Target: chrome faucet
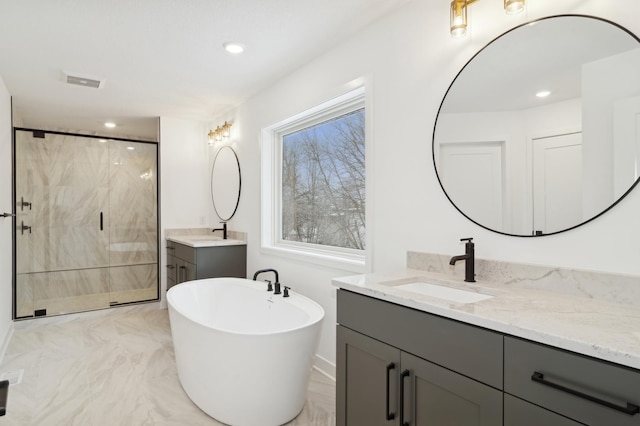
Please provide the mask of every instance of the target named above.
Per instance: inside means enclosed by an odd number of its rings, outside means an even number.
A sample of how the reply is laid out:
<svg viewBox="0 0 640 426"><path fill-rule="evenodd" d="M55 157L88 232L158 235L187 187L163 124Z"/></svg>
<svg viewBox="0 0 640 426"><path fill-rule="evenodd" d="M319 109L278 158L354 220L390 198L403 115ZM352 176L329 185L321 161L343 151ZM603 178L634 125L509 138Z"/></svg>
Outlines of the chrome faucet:
<svg viewBox="0 0 640 426"><path fill-rule="evenodd" d="M465 282L475 282L475 272L474 268L475 258L473 238L463 238L459 241L466 241L465 248L465 254L463 255L453 256L450 260L449 264L454 266L457 261L461 260L465 260Z"/></svg>
<svg viewBox="0 0 640 426"><path fill-rule="evenodd" d="M270 268L268 269L263 269L256 271L253 277L254 282L256 280L259 274L267 272L271 272L275 273L274 294L281 294L281 285L279 281L279 274L278 274L277 270ZM267 282L269 283L268 291L271 291L271 282ZM288 291L284 290L286 291L286 296L284 297L288 297Z"/></svg>
<svg viewBox="0 0 640 426"><path fill-rule="evenodd" d="M213 229L212 232L219 231L223 231L223 239L227 240L227 223L225 222L219 222L223 224L223 227L221 228Z"/></svg>

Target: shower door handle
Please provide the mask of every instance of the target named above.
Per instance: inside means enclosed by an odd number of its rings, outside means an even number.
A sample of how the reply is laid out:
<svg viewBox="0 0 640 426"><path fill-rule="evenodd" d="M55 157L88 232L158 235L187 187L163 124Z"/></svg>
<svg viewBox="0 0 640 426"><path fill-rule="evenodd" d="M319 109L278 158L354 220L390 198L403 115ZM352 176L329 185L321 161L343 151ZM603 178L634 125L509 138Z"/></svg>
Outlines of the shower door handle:
<svg viewBox="0 0 640 426"><path fill-rule="evenodd" d="M10 213L5 213L7 212L0 214L0 217L6 218L7 217L14 217L17 215Z"/></svg>
<svg viewBox="0 0 640 426"><path fill-rule="evenodd" d="M103 212L100 212L100 231L103 231Z"/></svg>

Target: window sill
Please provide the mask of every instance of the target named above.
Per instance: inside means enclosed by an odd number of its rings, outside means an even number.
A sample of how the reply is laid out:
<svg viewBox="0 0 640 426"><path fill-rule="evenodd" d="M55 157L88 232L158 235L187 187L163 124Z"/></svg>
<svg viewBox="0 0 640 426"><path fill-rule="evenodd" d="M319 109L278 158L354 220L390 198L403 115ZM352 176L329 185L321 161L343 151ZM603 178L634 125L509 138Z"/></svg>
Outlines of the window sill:
<svg viewBox="0 0 640 426"><path fill-rule="evenodd" d="M287 258L292 260L305 262L328 267L349 272L358 273L366 273L365 255L344 255L328 251L324 252L317 250L305 250L299 247L293 247L284 244L267 246L263 245L261 248L261 253Z"/></svg>

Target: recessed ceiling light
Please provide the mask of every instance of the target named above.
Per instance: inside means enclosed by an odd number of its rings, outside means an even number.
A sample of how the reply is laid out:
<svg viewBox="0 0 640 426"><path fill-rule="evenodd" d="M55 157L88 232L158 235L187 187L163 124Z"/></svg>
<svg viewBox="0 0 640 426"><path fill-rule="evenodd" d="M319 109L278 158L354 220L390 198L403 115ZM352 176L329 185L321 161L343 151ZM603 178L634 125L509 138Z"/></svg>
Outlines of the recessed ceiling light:
<svg viewBox="0 0 640 426"><path fill-rule="evenodd" d="M112 122L106 122L104 123L105 127L111 128L115 128L116 126L116 124Z"/></svg>
<svg viewBox="0 0 640 426"><path fill-rule="evenodd" d="M98 142L102 143L106 143L108 141L105 139L99 139Z"/></svg>
<svg viewBox="0 0 640 426"><path fill-rule="evenodd" d="M135 147L132 146L128 146L127 149L130 150L135 150Z"/></svg>
<svg viewBox="0 0 640 426"><path fill-rule="evenodd" d="M543 90L536 93L536 96L540 98L544 98L549 96L551 93L551 92L547 90Z"/></svg>
<svg viewBox="0 0 640 426"><path fill-rule="evenodd" d="M227 42L223 44L224 49L228 52L234 54L239 54L243 52L244 52L245 48L242 44L234 42Z"/></svg>

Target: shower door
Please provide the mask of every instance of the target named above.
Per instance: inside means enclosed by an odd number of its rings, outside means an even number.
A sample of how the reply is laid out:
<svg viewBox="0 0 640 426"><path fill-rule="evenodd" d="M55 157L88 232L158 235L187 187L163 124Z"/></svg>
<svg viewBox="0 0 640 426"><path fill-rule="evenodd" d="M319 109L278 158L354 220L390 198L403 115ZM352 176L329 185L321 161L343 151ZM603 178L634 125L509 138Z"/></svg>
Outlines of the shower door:
<svg viewBox="0 0 640 426"><path fill-rule="evenodd" d="M112 305L158 298L157 261L157 148L155 144L103 139L67 134L21 130L15 130L15 142L17 223L16 236L16 285L15 298L17 318L68 313L106 308Z"/></svg>

